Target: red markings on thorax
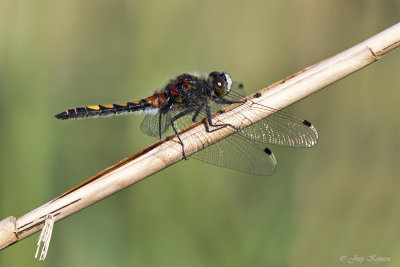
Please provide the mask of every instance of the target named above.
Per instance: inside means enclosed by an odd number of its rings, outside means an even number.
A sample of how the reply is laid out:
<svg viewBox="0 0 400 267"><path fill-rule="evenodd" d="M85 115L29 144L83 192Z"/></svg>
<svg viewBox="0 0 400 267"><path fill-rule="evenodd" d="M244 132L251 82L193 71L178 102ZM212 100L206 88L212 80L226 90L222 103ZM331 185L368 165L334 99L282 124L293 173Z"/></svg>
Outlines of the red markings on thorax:
<svg viewBox="0 0 400 267"><path fill-rule="evenodd" d="M178 95L179 93L179 92L178 88L175 86L176 85L171 83L167 85L167 89L170 95L173 96Z"/></svg>
<svg viewBox="0 0 400 267"><path fill-rule="evenodd" d="M191 87L189 83L193 80L193 76L192 76L188 74L184 74L180 76L174 81L173 81L166 86L167 90L171 96L175 96L179 94L180 91L185 91L190 90Z"/></svg>

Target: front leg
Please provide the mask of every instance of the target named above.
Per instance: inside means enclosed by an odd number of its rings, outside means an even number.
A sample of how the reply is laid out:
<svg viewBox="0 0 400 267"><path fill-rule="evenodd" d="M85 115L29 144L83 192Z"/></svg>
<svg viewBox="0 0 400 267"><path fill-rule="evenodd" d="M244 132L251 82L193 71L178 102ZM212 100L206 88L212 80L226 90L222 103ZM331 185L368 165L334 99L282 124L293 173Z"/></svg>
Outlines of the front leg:
<svg viewBox="0 0 400 267"><path fill-rule="evenodd" d="M171 125L179 141L182 146L182 153L185 160L187 160L187 158L184 149L184 144L181 139L179 135L175 126L174 122L180 118L195 111L195 108L190 108L188 109L183 111L172 117L171 118Z"/></svg>
<svg viewBox="0 0 400 267"><path fill-rule="evenodd" d="M206 113L207 117L208 125L214 127L218 127L217 129L211 130L208 127L206 128L207 132L212 132L220 129L224 127L231 127L235 129L235 130L239 130L240 129L231 124L214 124L212 121L211 111L210 107L210 103L207 103L206 106Z"/></svg>

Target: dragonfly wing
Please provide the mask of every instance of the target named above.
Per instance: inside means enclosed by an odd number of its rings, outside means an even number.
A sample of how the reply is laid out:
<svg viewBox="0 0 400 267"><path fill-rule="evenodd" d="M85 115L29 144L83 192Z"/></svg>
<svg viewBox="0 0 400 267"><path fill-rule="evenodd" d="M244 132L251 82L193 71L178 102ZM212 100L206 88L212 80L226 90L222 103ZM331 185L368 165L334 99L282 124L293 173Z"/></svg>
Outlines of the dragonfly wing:
<svg viewBox="0 0 400 267"><path fill-rule="evenodd" d="M239 131L239 134L245 137L258 142L291 147L313 147L318 141L318 134L314 126L306 120L300 120L280 111L276 111L276 112L250 126Z"/></svg>
<svg viewBox="0 0 400 267"><path fill-rule="evenodd" d="M170 113L158 113L156 114L147 114L140 126L141 131L147 135L161 139L161 138L166 136L168 133L171 127L171 118L169 114Z"/></svg>
<svg viewBox="0 0 400 267"><path fill-rule="evenodd" d="M292 147L313 147L318 141L318 134L314 126L307 121L298 119L283 112L270 107L255 103L250 100L243 104L248 106L255 112L274 112L274 113L250 126L240 131L239 134L247 138L263 143L285 146ZM236 102L243 101L244 96L243 85L234 83L231 91L224 99Z"/></svg>
<svg viewBox="0 0 400 267"><path fill-rule="evenodd" d="M168 113L147 114L142 122L140 128L142 132L150 136L155 137L160 139L170 135L174 134L174 131L172 127L171 119L182 111L171 109ZM188 126L194 122L192 120L194 111L183 116L173 121L176 130L178 131ZM202 114L198 118L202 118L204 112L199 112ZM161 130L161 136L159 135Z"/></svg>
<svg viewBox="0 0 400 267"><path fill-rule="evenodd" d="M265 176L272 175L276 168L276 160L271 151L267 148L260 146L238 134L234 134L192 155L191 157L213 165L220 166L256 175Z"/></svg>

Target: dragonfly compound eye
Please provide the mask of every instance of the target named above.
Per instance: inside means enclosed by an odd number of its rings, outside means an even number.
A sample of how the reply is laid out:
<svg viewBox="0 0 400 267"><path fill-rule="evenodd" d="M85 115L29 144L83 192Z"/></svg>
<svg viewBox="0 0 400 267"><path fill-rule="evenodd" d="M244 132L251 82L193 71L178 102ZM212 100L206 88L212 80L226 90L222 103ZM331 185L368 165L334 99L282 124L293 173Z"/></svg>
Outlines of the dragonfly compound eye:
<svg viewBox="0 0 400 267"><path fill-rule="evenodd" d="M215 94L219 97L221 97L225 96L228 92L227 86L227 82L221 77L217 77L213 79L214 89Z"/></svg>
<svg viewBox="0 0 400 267"><path fill-rule="evenodd" d="M229 75L221 72L214 71L209 74L209 76L208 80L213 83L214 87L214 91L217 96L222 97L226 95L230 90L231 89L232 81Z"/></svg>

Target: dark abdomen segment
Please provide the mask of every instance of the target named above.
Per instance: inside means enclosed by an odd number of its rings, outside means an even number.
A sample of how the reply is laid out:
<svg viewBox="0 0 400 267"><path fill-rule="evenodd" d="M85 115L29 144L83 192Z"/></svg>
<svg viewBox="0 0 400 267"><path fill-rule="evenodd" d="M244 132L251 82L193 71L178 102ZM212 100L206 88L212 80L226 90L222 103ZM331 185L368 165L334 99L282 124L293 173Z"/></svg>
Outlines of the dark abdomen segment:
<svg viewBox="0 0 400 267"><path fill-rule="evenodd" d="M80 118L90 117L97 116L105 116L124 113L130 112L143 111L147 109L157 108L157 106L152 105L152 102L149 102L148 98L137 101L115 104L97 105L81 107L70 109L55 115L56 118L63 120L75 118L75 119Z"/></svg>

